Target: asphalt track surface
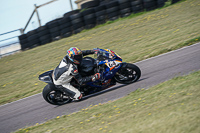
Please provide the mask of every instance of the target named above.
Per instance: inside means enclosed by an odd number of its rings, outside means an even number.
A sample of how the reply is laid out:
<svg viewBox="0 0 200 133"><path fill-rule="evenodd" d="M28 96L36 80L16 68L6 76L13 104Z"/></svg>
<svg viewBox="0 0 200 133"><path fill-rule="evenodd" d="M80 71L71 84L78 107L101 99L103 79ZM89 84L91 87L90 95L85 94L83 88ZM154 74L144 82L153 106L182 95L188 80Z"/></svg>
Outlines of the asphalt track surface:
<svg viewBox="0 0 200 133"><path fill-rule="evenodd" d="M177 76L188 74L193 71L200 70L200 43L191 46L185 47L181 49L164 54L142 61L136 63L141 69L142 75L139 81L135 83L128 85L117 84L117 85L109 89L90 96L86 97L80 102L74 102L61 106L57 106L51 105L44 101L41 94L37 94L30 97L26 98L10 103L0 106L0 133L8 133L24 127L34 125L37 123L42 123L50 119L54 118L58 116L69 114L80 110L91 105L95 105L99 103L103 103L123 97L139 88L144 88L148 89L150 87L170 79Z"/></svg>

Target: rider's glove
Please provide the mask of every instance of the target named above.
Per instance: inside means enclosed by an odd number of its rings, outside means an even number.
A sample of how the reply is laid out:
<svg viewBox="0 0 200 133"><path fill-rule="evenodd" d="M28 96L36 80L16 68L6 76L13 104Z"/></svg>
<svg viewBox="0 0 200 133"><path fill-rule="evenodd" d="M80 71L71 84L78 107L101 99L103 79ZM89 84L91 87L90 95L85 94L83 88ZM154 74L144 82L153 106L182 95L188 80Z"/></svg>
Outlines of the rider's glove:
<svg viewBox="0 0 200 133"><path fill-rule="evenodd" d="M95 81L101 78L101 74L100 73L97 73L92 77L92 81Z"/></svg>
<svg viewBox="0 0 200 133"><path fill-rule="evenodd" d="M98 50L93 50L94 54L97 54L98 52Z"/></svg>

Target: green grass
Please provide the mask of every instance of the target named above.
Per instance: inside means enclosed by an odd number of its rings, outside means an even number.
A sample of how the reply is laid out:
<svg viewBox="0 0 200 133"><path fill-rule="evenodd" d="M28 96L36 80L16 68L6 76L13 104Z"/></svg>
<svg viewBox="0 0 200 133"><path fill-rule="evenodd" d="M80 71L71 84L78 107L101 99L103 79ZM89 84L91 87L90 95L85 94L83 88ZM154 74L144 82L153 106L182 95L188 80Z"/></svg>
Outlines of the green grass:
<svg viewBox="0 0 200 133"><path fill-rule="evenodd" d="M38 80L38 75L48 70L53 69L57 66L60 61L66 54L66 50L73 46L77 46L84 50L85 49L91 49L97 47L111 49L119 54L123 58L125 62L136 62L157 55L189 45L199 41L200 37L200 0L187 0L189 1L184 1L165 8L139 14L133 15L127 18L118 20L113 22L109 22L106 24L70 37L66 38L29 50L17 54L2 58L0 61L0 104L4 104L10 102L35 94L40 93L45 85L46 84Z"/></svg>
<svg viewBox="0 0 200 133"><path fill-rule="evenodd" d="M53 119L41 124L38 123L34 126L18 130L17 133L31 132L32 133L42 133L46 132L57 133L72 133L76 132L89 133L105 132L122 133L158 133L162 132L167 133L198 133L200 130L200 112L199 114L200 106L200 71L198 71L186 76L177 77L148 89L140 89L120 99L103 104L93 105L83 109L81 111L68 115L58 116L57 118Z"/></svg>

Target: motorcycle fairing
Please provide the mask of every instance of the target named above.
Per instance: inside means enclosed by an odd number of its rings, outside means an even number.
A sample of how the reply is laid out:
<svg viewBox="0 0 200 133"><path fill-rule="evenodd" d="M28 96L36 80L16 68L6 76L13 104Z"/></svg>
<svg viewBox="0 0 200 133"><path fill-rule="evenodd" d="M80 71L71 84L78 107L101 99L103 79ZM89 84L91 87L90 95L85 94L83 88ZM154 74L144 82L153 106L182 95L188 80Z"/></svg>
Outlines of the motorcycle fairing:
<svg viewBox="0 0 200 133"><path fill-rule="evenodd" d="M53 70L49 70L51 71L48 71L40 75L39 76L39 80L47 83L51 83L49 84L53 83L52 76Z"/></svg>
<svg viewBox="0 0 200 133"><path fill-rule="evenodd" d="M95 49L96 50L101 54L97 56L99 57L100 55L100 60L98 61L97 66L105 65L106 66L105 71L101 73L102 75L102 79L98 80L99 81L91 82L87 83L87 85L94 87L101 88L103 89L111 86L115 84L111 82L111 80L119 69L120 69L123 63L122 64L122 60L120 56L112 51L105 49L97 49L99 48Z"/></svg>

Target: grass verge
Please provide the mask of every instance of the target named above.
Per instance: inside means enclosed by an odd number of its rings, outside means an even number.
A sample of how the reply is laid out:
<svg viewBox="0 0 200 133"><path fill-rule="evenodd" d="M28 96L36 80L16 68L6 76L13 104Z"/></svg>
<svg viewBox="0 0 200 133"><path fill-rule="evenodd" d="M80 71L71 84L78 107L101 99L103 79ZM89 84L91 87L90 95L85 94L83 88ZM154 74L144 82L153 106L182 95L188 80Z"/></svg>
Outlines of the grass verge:
<svg viewBox="0 0 200 133"><path fill-rule="evenodd" d="M196 133L200 131L200 112L199 114L200 106L200 71L198 71L186 76L176 77L170 80L155 86L147 90L145 89L139 89L125 97L115 101L111 101L105 104L92 105L86 108L81 111L69 115L59 116L42 124L38 123L34 126L23 129L18 130L17 133L31 132L32 133L42 133L46 132L59 133L66 132L70 133L79 132L85 133L100 132L98 133L104 132L125 133L123 132L132 133L145 132L156 133L160 132L187 133Z"/></svg>
<svg viewBox="0 0 200 133"><path fill-rule="evenodd" d="M144 59L186 46L190 45L200 40L200 7L200 0L187 0L162 9L159 9L123 19L87 31L70 37L66 38L29 50L10 56L2 58L0 61L0 104L4 104L10 102L38 93L40 93L45 85L45 83L38 81L38 75L50 69L54 69L66 53L66 50L73 46L77 46L83 49L91 49L96 47L103 48L109 48L116 52L123 58L125 62L136 62Z"/></svg>

